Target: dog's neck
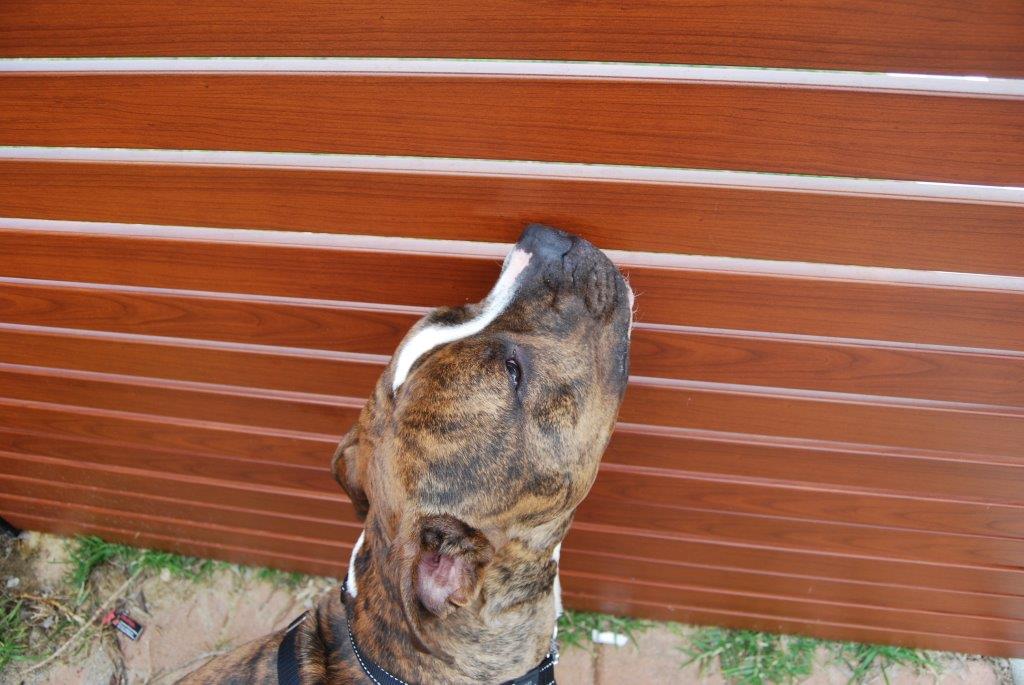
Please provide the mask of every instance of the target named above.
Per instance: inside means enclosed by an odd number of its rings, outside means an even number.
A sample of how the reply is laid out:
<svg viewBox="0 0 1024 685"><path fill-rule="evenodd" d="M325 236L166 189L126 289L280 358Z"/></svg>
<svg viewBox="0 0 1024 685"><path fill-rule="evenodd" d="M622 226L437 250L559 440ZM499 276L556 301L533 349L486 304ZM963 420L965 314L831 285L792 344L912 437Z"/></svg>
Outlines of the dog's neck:
<svg viewBox="0 0 1024 685"><path fill-rule="evenodd" d="M354 638L361 651L382 668L403 680L417 683L422 673L431 673L431 683L499 682L514 679L532 669L549 651L557 617L561 610L557 574L558 543L553 552L534 553L512 542L498 553L484 577L479 597L442 620L423 612L423 628L438 647L453 660L449 662L415 648L415 636L402 614L400 592L389 567L388 540L370 523L353 550L344 590L346 609Z"/></svg>

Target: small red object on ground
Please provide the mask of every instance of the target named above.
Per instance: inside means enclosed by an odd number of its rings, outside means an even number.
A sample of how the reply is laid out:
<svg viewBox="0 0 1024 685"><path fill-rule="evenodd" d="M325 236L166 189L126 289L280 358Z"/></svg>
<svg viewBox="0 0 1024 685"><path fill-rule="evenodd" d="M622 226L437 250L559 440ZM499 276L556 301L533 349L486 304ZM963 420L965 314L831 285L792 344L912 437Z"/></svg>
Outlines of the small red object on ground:
<svg viewBox="0 0 1024 685"><path fill-rule="evenodd" d="M129 638L134 641L138 639L143 630L143 626L130 617L123 611L112 610L103 617L102 621L103 625L111 625Z"/></svg>

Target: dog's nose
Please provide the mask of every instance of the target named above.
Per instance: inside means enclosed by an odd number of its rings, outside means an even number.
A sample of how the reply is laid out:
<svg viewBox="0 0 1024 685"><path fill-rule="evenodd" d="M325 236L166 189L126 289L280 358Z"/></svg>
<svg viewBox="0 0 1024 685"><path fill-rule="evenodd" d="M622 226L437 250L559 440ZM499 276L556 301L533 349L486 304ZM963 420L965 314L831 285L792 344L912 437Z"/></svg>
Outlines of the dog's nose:
<svg viewBox="0 0 1024 685"><path fill-rule="evenodd" d="M531 224L525 229L516 247L531 253L536 263L556 261L561 261L580 240L561 230L540 224Z"/></svg>

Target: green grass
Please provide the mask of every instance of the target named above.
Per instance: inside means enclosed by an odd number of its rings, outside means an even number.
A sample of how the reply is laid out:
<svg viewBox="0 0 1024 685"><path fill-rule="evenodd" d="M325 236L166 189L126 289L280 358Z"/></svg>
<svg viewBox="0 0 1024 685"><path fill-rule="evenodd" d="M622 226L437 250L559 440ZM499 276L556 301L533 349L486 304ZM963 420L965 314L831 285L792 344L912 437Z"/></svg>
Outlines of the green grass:
<svg viewBox="0 0 1024 685"><path fill-rule="evenodd" d="M305 583L309 576L301 573L283 571L278 569L263 567L254 569L253 577L260 581L270 583L279 587L296 588Z"/></svg>
<svg viewBox="0 0 1024 685"><path fill-rule="evenodd" d="M207 578L217 568L233 568L240 573L247 573L257 580L270 583L280 587L296 588L305 583L309 576L299 573L261 567L242 567L222 562L191 557L163 551L139 548L108 542L94 536L82 536L69 541L69 569L65 579L75 588L80 602L87 591L89 579L95 569L106 564L115 564L129 574L139 570L161 573L167 570L172 576L192 580Z"/></svg>
<svg viewBox="0 0 1024 685"><path fill-rule="evenodd" d="M848 684L860 685L879 675L888 683L890 669L897 666L909 668L917 672L926 671L938 674L940 664L932 654L904 647L827 641L804 637L779 635L746 630L732 630L714 627L704 627L696 630L688 636L689 646L680 649L690 657L682 666L697 663L703 671L717 664L722 676L729 682L738 685L766 685L770 683L797 683L809 677L813 671L815 654L820 650L826 653L828 660L845 665L849 671Z"/></svg>
<svg viewBox="0 0 1024 685"><path fill-rule="evenodd" d="M588 648L593 644L591 639L592 631L596 630L600 632L607 631L623 634L635 643L636 634L653 626L652 622L629 617L622 617L605 614L565 610L558 622L558 639L561 647Z"/></svg>
<svg viewBox="0 0 1024 685"><path fill-rule="evenodd" d="M84 618L93 611L96 599L91 592L93 573L101 567L114 567L128 575L140 572L144 575L169 573L173 577L195 580L207 578L215 569L228 568L245 577L249 577L281 587L296 589L305 583L309 576L267 568L242 567L224 562L202 559L156 550L138 548L105 541L95 536L82 536L67 541L68 565L64 579L72 596L65 607L66 611ZM0 595L0 672L12 663L34 661L45 656L47 652L35 653L29 646L34 631L40 624L41 610L48 609L53 622L45 632L46 644L65 634L68 628L76 626L67 615L54 614L52 606ZM54 601L65 601L59 597L53 597Z"/></svg>
<svg viewBox="0 0 1024 685"><path fill-rule="evenodd" d="M689 636L689 646L681 649L690 657L683 665L698 664L703 673L717 662L722 675L727 681L744 685L764 685L770 683L795 683L808 677L812 674L815 652L821 642L810 638L784 636L745 630L731 630L720 628L700 628Z"/></svg>
<svg viewBox="0 0 1024 685"><path fill-rule="evenodd" d="M28 641L28 627L22 617L22 603L0 598L0 671L13 662L26 660L25 647Z"/></svg>
<svg viewBox="0 0 1024 685"><path fill-rule="evenodd" d="M167 570L173 576L196 580L208 576L216 567L216 562L161 551L139 548L108 542L96 536L80 536L68 542L69 568L66 575L67 582L74 588L79 604L88 593L89 580L95 569L106 564L116 564L129 574L138 570L160 572Z"/></svg>
<svg viewBox="0 0 1024 685"><path fill-rule="evenodd" d="M867 682L876 674L881 675L886 683L889 683L888 669L898 665L918 672L927 671L937 674L941 665L932 654L910 648L893 646L855 643L833 643L831 651L834 659L846 665L850 671L850 683L858 684Z"/></svg>

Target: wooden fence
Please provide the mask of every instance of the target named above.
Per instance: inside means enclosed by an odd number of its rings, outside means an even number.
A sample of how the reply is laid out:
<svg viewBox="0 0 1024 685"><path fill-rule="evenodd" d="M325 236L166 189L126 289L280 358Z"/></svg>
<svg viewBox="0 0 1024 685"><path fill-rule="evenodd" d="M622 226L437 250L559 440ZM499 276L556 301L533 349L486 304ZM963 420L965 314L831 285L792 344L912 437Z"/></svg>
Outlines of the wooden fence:
<svg viewBox="0 0 1024 685"><path fill-rule="evenodd" d="M360 527L326 469L333 449L405 330L427 307L479 299L495 278L503 251L527 221L552 222L611 250L639 295L632 384L599 478L565 546L562 576L569 606L660 618L1024 657L1024 184L1024 5L1014 0L703 3L681 0L538 2L444 0L438 3L239 0L182 2L11 0L0 5L0 100L0 491L0 515L24 528L101 536L196 554L326 574L340 573ZM903 77L854 72L898 72L986 79Z"/></svg>

